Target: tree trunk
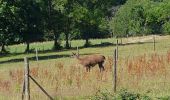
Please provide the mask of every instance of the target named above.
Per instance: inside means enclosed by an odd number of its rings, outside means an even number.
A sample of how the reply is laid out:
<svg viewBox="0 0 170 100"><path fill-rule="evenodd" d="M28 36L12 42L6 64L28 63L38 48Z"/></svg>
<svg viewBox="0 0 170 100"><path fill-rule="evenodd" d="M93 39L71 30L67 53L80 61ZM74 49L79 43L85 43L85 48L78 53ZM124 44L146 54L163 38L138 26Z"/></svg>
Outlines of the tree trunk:
<svg viewBox="0 0 170 100"><path fill-rule="evenodd" d="M60 45L59 41L57 40L55 40L54 43L55 48L58 48Z"/></svg>
<svg viewBox="0 0 170 100"><path fill-rule="evenodd" d="M30 48L29 44L31 43L27 42L26 43L27 47L26 48L25 53L29 53Z"/></svg>
<svg viewBox="0 0 170 100"><path fill-rule="evenodd" d="M66 39L66 44L65 48L68 49L70 48L68 36L68 33L65 33Z"/></svg>
<svg viewBox="0 0 170 100"><path fill-rule="evenodd" d="M6 44L2 43L1 50L2 53L5 53L6 52L5 45Z"/></svg>
<svg viewBox="0 0 170 100"><path fill-rule="evenodd" d="M86 41L84 46L86 47L89 47L90 46L89 39L88 38L85 39Z"/></svg>
<svg viewBox="0 0 170 100"><path fill-rule="evenodd" d="M59 41L55 39L54 42L54 48L52 49L57 50L62 49L59 47L61 47L59 42L57 42Z"/></svg>
<svg viewBox="0 0 170 100"><path fill-rule="evenodd" d="M71 39L70 41L70 44L69 44L71 48Z"/></svg>
<svg viewBox="0 0 170 100"><path fill-rule="evenodd" d="M70 26L69 22L70 24L70 19L68 18L67 17L67 21L65 29L66 42L65 48L68 49L70 48L69 43L69 34L70 30Z"/></svg>
<svg viewBox="0 0 170 100"><path fill-rule="evenodd" d="M86 40L86 44L90 43L89 42L87 37Z"/></svg>
<svg viewBox="0 0 170 100"><path fill-rule="evenodd" d="M61 48L61 47L60 43L58 39L58 35L55 35L54 41L54 45L53 49L56 50L60 50Z"/></svg>

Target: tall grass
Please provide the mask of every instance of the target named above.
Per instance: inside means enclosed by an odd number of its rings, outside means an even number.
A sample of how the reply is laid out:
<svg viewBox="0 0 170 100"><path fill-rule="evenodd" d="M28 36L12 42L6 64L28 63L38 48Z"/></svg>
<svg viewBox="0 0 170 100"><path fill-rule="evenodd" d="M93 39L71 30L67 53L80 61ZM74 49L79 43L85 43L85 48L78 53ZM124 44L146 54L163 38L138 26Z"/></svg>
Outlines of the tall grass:
<svg viewBox="0 0 170 100"><path fill-rule="evenodd" d="M58 62L54 61L54 62L47 65L49 67L43 67L44 65L37 63L30 68L30 73L49 93L53 96L61 99L79 96L84 96L82 97L93 95L99 91L107 89L112 92L112 71L113 61L112 57L108 56L105 65L105 72L100 73L98 66L93 67L91 72L86 72L85 68L84 68L76 63L73 63L69 65L66 65L62 62ZM127 59L120 58L118 62L118 91L122 88L127 88L133 91L142 92L142 91L147 92L147 91L151 92L151 96L155 96L157 93L157 91L164 93L170 89L167 76L170 75L169 71L169 59L170 55L169 52L165 55L160 55L156 53L149 55L134 56L133 58ZM0 78L0 90L1 94L6 95L12 95L5 99L9 100L12 98L15 100L21 95L23 78L23 69L17 68L19 69L11 70L7 71L7 75L5 79ZM42 92L38 92L40 91L35 84L31 80L31 100L38 100L44 98L48 99ZM0 74L3 76L6 72Z"/></svg>
<svg viewBox="0 0 170 100"><path fill-rule="evenodd" d="M57 99L85 99L89 96L94 95L99 91L102 91L106 89L110 92L114 88L112 83L113 79L112 71L113 63L113 52L114 46L109 46L107 47L100 47L81 49L80 52L82 54L101 53L106 56L105 71L102 73L100 73L98 66L95 66L90 73L85 70L82 66L77 64L76 61L70 58L69 57L70 52L75 51L75 50L56 52L41 53L39 56L62 55L68 55L68 57L64 57L53 59L45 60L41 60L38 62L30 61L30 70L31 74L44 88L50 94ZM167 43L168 39L164 40L159 40L156 46L156 52L153 52L152 44L148 43L144 44L135 44L124 46L120 46L119 49L118 72L118 90L125 88L129 89L130 91L134 91L142 94L147 92L149 96L154 98L158 96L168 96L170 93L170 88L169 83L170 81L168 77L170 75L169 71L170 61L170 50L168 50ZM7 64L1 64L0 77L0 99L5 100L19 100L21 97L22 86L23 80L23 62L13 63L15 62ZM31 80L31 100L49 100ZM1 57L0 61L5 61L11 59L21 58L27 55L23 54L21 55L12 56L6 57ZM93 40L99 44L104 41L113 41L111 40ZM29 54L28 57L36 56L34 54ZM79 41L75 41L75 48L77 43ZM21 52L22 51L16 51Z"/></svg>

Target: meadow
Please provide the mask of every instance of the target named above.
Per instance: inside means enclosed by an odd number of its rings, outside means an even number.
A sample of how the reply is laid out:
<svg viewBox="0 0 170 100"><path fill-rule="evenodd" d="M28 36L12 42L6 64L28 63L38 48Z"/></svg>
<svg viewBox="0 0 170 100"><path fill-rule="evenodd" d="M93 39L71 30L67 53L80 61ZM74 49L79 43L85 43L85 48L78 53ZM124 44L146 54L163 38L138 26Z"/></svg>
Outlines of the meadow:
<svg viewBox="0 0 170 100"><path fill-rule="evenodd" d="M58 51L51 51L54 42L34 43L31 44L32 53L28 54L23 53L26 46L23 44L8 46L8 50L12 53L7 55L0 57L0 100L17 100L21 99L21 95L23 78L24 63L22 58L27 57L30 59L30 70L31 74L44 88L53 97L57 100L59 99L63 100L88 99L93 96L99 92L107 91L113 93L113 95L117 95L113 91L113 75L112 71L113 63L113 53L115 48L116 38L110 38L106 39L98 39L90 40L92 45L91 47L87 48L83 48L84 40L76 40L72 41L72 47L71 51L66 49ZM123 44L119 45L118 73L118 91L122 89L127 89L132 92L141 93L139 94L147 95L155 100L159 97L165 97L169 96L170 92L170 80L168 77L170 74L170 36L156 36L156 51L153 50L153 36L144 36L142 37L131 37L122 39ZM100 54L105 55L106 59L105 66L104 64L106 70L104 72L100 73L98 66L93 67L91 72L86 72L85 68L78 64L76 60L70 57L72 52L76 52L76 48L78 45L80 47L79 52L81 57L82 56L93 54ZM30 81L30 85L31 100L49 100L34 83ZM34 49L37 48L39 52L39 61L36 61ZM64 40L62 44L64 47Z"/></svg>

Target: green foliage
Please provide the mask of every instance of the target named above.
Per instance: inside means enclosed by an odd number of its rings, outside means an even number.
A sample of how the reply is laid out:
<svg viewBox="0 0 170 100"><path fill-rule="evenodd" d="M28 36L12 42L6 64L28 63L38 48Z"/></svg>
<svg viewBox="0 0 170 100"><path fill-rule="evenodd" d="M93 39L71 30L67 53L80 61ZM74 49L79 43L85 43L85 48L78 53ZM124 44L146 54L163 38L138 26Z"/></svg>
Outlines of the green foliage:
<svg viewBox="0 0 170 100"><path fill-rule="evenodd" d="M63 22L64 20L64 14L63 16L62 12L64 8L64 5L65 1L61 0L39 0L42 2L40 2L43 14L42 12L42 14L44 21L43 19L43 24L44 30L43 30L45 35L43 36L47 39L45 40L54 40L54 45L53 49L56 50L58 50L62 48L60 44L60 42L61 42L59 38L64 28Z"/></svg>
<svg viewBox="0 0 170 100"><path fill-rule="evenodd" d="M114 95L106 90L107 91L103 92L99 90L95 95L90 97L91 100L114 100Z"/></svg>
<svg viewBox="0 0 170 100"><path fill-rule="evenodd" d="M168 97L158 97L158 100L169 100L170 98L170 96L166 96Z"/></svg>
<svg viewBox="0 0 170 100"><path fill-rule="evenodd" d="M9 0L4 0L0 2L0 46L2 46L1 51L2 52L6 52L5 47L5 45L12 44L10 43L14 42L14 37L17 37L16 32L16 30L14 30L18 27L15 26L16 21L17 23L16 19L16 15L17 7L14 6L10 4L11 3L7 1Z"/></svg>
<svg viewBox="0 0 170 100"><path fill-rule="evenodd" d="M89 46L89 38L97 38L110 37L110 31L108 23L108 19L111 15L112 11L111 10L113 6L123 4L127 1L125 0L104 0L106 1L100 0L45 0L17 0L13 1L9 0L1 0L0 3L0 41L1 51L5 51L5 46L10 44L21 43L26 43L27 46L25 51L28 52L30 51L29 44L32 42L42 41L49 40L54 40L54 49L61 49L61 38L66 41L65 46L66 48L70 48L70 44L72 39L85 39L86 41L85 46ZM167 32L167 24L165 24L163 29ZM138 29L133 29L136 30Z"/></svg>
<svg viewBox="0 0 170 100"><path fill-rule="evenodd" d="M98 36L101 36L104 32L104 34L108 32L105 31L108 29L107 23L108 24L107 20L105 18L109 12L108 12L107 8L111 7L112 1L113 0L102 1L104 0L84 0L83 2L78 0L78 4L77 2L76 6L79 7L77 10L75 8L75 12L76 12L80 11L79 16L75 16L77 20L77 25L80 31L82 38L86 40L85 46L88 46L89 42L88 44L88 39L90 38L94 38Z"/></svg>
<svg viewBox="0 0 170 100"><path fill-rule="evenodd" d="M115 99L118 100L151 100L151 98L145 95L143 95L136 93L130 92L125 89L126 90L122 89L124 90L121 90L118 94Z"/></svg>
<svg viewBox="0 0 170 100"><path fill-rule="evenodd" d="M93 96L89 98L92 100L152 100L149 96L143 95L136 93L130 92L124 89L115 94L111 93L107 91L103 92L99 91Z"/></svg>
<svg viewBox="0 0 170 100"><path fill-rule="evenodd" d="M163 24L163 32L166 34L170 34L170 22L165 22L167 23Z"/></svg>
<svg viewBox="0 0 170 100"><path fill-rule="evenodd" d="M5 51L5 45L23 42L27 44L26 51L29 51L29 43L37 41L54 40L54 49L61 49L61 38L66 41L66 45L65 43L66 48L70 48L70 41L73 39L85 39L86 41L85 46L89 46L89 38L97 38L110 37L111 35L110 29L114 35L119 37L129 35L157 34L170 34L170 20L169 16L170 12L170 0L109 0L74 0L47 0L49 1L43 0L17 0L13 1L7 0L1 0L0 7L0 46L2 47L1 51ZM112 16L112 10L111 10L113 6L122 5L118 11L111 21L107 19Z"/></svg>
<svg viewBox="0 0 170 100"><path fill-rule="evenodd" d="M16 5L19 9L17 13L18 17L18 22L16 23L19 23L18 28L18 33L20 37L21 41L27 44L26 52L29 52L29 43L36 41L41 41L43 36L43 31L41 30L42 28L42 24L41 9L38 2L34 0L30 0L26 1L20 0L22 1L16 1Z"/></svg>
<svg viewBox="0 0 170 100"><path fill-rule="evenodd" d="M110 24L110 28L111 28L113 33L117 36L124 36L128 34L129 35L133 35L152 34L168 34L169 32L169 27L170 19L169 21L170 7L170 1L166 0L159 1L147 0L129 0L124 4L126 5L121 6L116 15L111 21Z"/></svg>

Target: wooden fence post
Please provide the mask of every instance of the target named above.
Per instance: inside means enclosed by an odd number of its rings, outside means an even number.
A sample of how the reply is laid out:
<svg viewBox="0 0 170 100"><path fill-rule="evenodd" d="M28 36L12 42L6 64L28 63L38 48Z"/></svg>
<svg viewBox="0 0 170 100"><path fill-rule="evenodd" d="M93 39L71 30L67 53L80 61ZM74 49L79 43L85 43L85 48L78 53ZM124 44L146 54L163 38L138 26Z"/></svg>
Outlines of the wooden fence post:
<svg viewBox="0 0 170 100"><path fill-rule="evenodd" d="M36 85L51 99L49 100L54 100L40 85L38 83L29 73L29 61L27 57L24 57L25 66L24 77L23 87L22 96L22 100L24 100L24 93L25 95L25 100L30 100L30 89L29 78L31 78Z"/></svg>
<svg viewBox="0 0 170 100"><path fill-rule="evenodd" d="M113 86L114 92L116 92L117 84L117 55L116 57L117 53L116 48L114 51L114 62L113 60L114 64L113 68L114 66L113 71L113 84L114 88Z"/></svg>
<svg viewBox="0 0 170 100"><path fill-rule="evenodd" d="M44 41L43 44L43 50L42 50L44 53Z"/></svg>
<svg viewBox="0 0 170 100"><path fill-rule="evenodd" d="M25 78L22 85L22 90L23 88L22 93L22 100L24 100L25 87ZM24 73L24 75L25 75L25 74Z"/></svg>
<svg viewBox="0 0 170 100"><path fill-rule="evenodd" d="M38 62L38 51L36 47L36 59Z"/></svg>
<svg viewBox="0 0 170 100"><path fill-rule="evenodd" d="M155 36L153 37L154 43L154 52L155 50Z"/></svg>
<svg viewBox="0 0 170 100"><path fill-rule="evenodd" d="M116 58L118 61L118 40L117 38L116 47Z"/></svg>
<svg viewBox="0 0 170 100"><path fill-rule="evenodd" d="M24 58L25 66L25 74L24 79L25 83L24 81L25 85L25 96L26 100L30 100L30 90L29 77L29 62L27 57Z"/></svg>
<svg viewBox="0 0 170 100"><path fill-rule="evenodd" d="M77 45L77 55L79 55L79 47Z"/></svg>

